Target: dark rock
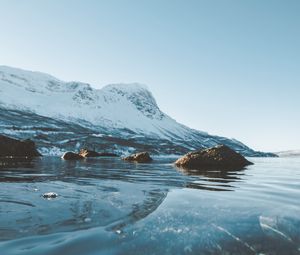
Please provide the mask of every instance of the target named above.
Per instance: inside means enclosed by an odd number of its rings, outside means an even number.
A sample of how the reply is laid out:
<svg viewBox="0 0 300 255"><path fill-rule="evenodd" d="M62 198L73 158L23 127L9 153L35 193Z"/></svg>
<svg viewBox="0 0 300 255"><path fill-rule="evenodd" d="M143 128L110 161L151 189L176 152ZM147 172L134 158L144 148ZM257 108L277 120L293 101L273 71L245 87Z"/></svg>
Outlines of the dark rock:
<svg viewBox="0 0 300 255"><path fill-rule="evenodd" d="M84 157L76 153L72 152L67 152L63 154L62 159L67 160L79 160L84 158Z"/></svg>
<svg viewBox="0 0 300 255"><path fill-rule="evenodd" d="M28 139L26 140L22 140L22 141L8 137L1 135L0 136L0 157L37 157L42 155L37 151L37 150L33 141Z"/></svg>
<svg viewBox="0 0 300 255"><path fill-rule="evenodd" d="M113 153L111 153L105 152L99 153L95 151L91 151L86 149L81 149L79 153L82 157L115 157L119 156Z"/></svg>
<svg viewBox="0 0 300 255"><path fill-rule="evenodd" d="M175 164L176 166L188 169L196 169L203 170L207 169L228 170L236 170L244 168L245 166L253 164L246 159L244 157L227 146L223 145L218 146L207 149L202 150L188 153L181 158L176 161Z"/></svg>
<svg viewBox="0 0 300 255"><path fill-rule="evenodd" d="M127 157L123 158L123 160L128 161L142 163L147 163L152 161L152 159L149 154L148 152L142 152L134 154L133 154Z"/></svg>

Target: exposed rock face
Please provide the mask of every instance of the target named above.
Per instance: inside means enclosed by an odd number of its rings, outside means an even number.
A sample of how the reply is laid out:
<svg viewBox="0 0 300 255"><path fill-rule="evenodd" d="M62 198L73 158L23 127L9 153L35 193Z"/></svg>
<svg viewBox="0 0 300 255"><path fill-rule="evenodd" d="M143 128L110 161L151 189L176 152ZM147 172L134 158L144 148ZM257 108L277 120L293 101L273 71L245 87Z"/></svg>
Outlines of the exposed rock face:
<svg viewBox="0 0 300 255"><path fill-rule="evenodd" d="M0 157L34 157L41 156L41 155L37 150L34 142L28 139L22 141L11 138L1 135L0 136Z"/></svg>
<svg viewBox="0 0 300 255"><path fill-rule="evenodd" d="M176 161L175 164L177 166L188 169L196 169L203 170L207 169L228 170L234 170L241 169L246 166L253 164L246 159L241 155L230 148L224 145L221 145L207 149L202 150L188 153L181 158Z"/></svg>
<svg viewBox="0 0 300 255"><path fill-rule="evenodd" d="M81 149L79 153L80 156L85 157L115 157L119 156L113 153L111 153L105 152L99 153L95 151L91 151L86 149Z"/></svg>
<svg viewBox="0 0 300 255"><path fill-rule="evenodd" d="M149 154L148 152L142 152L134 154L133 154L127 157L123 158L123 160L128 161L142 163L147 163L152 161L152 159Z"/></svg>
<svg viewBox="0 0 300 255"><path fill-rule="evenodd" d="M84 157L76 153L72 152L66 152L62 157L62 159L67 160L79 160L84 158Z"/></svg>

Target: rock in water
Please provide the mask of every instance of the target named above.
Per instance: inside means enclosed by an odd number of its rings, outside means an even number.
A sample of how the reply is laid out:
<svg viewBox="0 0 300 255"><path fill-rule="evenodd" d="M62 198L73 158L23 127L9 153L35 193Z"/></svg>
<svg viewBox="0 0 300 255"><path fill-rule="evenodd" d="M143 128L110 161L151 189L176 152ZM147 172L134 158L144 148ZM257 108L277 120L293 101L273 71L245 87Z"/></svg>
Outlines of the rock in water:
<svg viewBox="0 0 300 255"><path fill-rule="evenodd" d="M37 150L33 141L28 139L22 141L8 137L1 135L0 136L0 157L37 157L42 155L37 151Z"/></svg>
<svg viewBox="0 0 300 255"><path fill-rule="evenodd" d="M149 154L148 152L142 152L134 154L133 154L127 157L123 158L123 160L128 161L142 163L147 163L152 161L152 159Z"/></svg>
<svg viewBox="0 0 300 255"><path fill-rule="evenodd" d="M63 154L62 159L67 160L79 160L84 158L84 157L76 153L72 152L67 152Z"/></svg>
<svg viewBox="0 0 300 255"><path fill-rule="evenodd" d="M105 152L103 152L99 153L95 151L91 151L86 149L81 149L79 153L82 157L115 157L119 156L113 153Z"/></svg>
<svg viewBox="0 0 300 255"><path fill-rule="evenodd" d="M79 153L80 156L85 157L99 157L100 155L99 153L95 151L91 151L86 149L81 149Z"/></svg>
<svg viewBox="0 0 300 255"><path fill-rule="evenodd" d="M241 169L246 166L253 164L246 159L244 157L227 146L223 145L218 146L207 149L202 150L188 153L181 158L176 161L175 164L176 166L188 169L194 169L205 170L209 169L224 170L236 170Z"/></svg>

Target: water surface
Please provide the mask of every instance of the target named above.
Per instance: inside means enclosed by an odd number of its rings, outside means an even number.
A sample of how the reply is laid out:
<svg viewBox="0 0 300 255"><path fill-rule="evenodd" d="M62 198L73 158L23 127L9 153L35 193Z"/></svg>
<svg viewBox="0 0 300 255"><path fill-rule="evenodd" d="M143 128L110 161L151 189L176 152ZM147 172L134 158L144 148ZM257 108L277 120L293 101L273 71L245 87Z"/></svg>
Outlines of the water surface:
<svg viewBox="0 0 300 255"><path fill-rule="evenodd" d="M242 170L223 173L219 171L193 172L186 172L173 166L174 158L158 158L151 164L137 164L126 162L116 158L89 159L71 162L52 157L44 157L40 159L2 162L0 166L0 254L10 255L19 254L37 255L58 254L70 255L127 254L282 254L300 254L300 158L250 158L255 164ZM58 194L58 198L50 199L43 198L43 193L54 192Z"/></svg>

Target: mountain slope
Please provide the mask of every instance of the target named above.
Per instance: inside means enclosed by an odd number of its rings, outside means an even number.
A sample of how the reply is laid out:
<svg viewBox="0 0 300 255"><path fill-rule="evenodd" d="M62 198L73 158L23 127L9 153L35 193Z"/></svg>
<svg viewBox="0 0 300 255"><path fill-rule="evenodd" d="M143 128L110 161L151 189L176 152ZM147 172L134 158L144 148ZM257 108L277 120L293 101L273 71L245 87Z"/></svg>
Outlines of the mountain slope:
<svg viewBox="0 0 300 255"><path fill-rule="evenodd" d="M120 85L109 85L100 90L93 89L90 85L76 82L71 82L65 83L51 76L38 73L23 71L6 67L0 68L1 93L2 98L0 103L6 108L30 111L43 116L52 117L68 121L72 121L78 119L87 121L94 125L105 126L111 128L126 128L149 135L162 137L167 133L171 132L188 135L185 128L160 111L152 95L144 86L136 84Z"/></svg>
<svg viewBox="0 0 300 255"><path fill-rule="evenodd" d="M141 149L146 147L152 151L162 153L180 153L196 149L209 147L222 143L227 145L247 156L271 156L273 155L256 152L238 141L210 135L206 133L191 129L179 123L161 111L151 93L144 85L136 84L119 84L109 85L101 89L94 89L89 84L78 82L64 82L50 75L37 72L33 72L4 66L0 66L0 132L17 137L27 137L31 134L46 153L49 148L58 150L71 149L83 145L100 147L103 149L104 144L96 142L100 136L103 142L105 137L118 140L107 143L110 149L123 152L137 148ZM86 135L77 136L82 133ZM87 143L88 139L92 142Z"/></svg>

